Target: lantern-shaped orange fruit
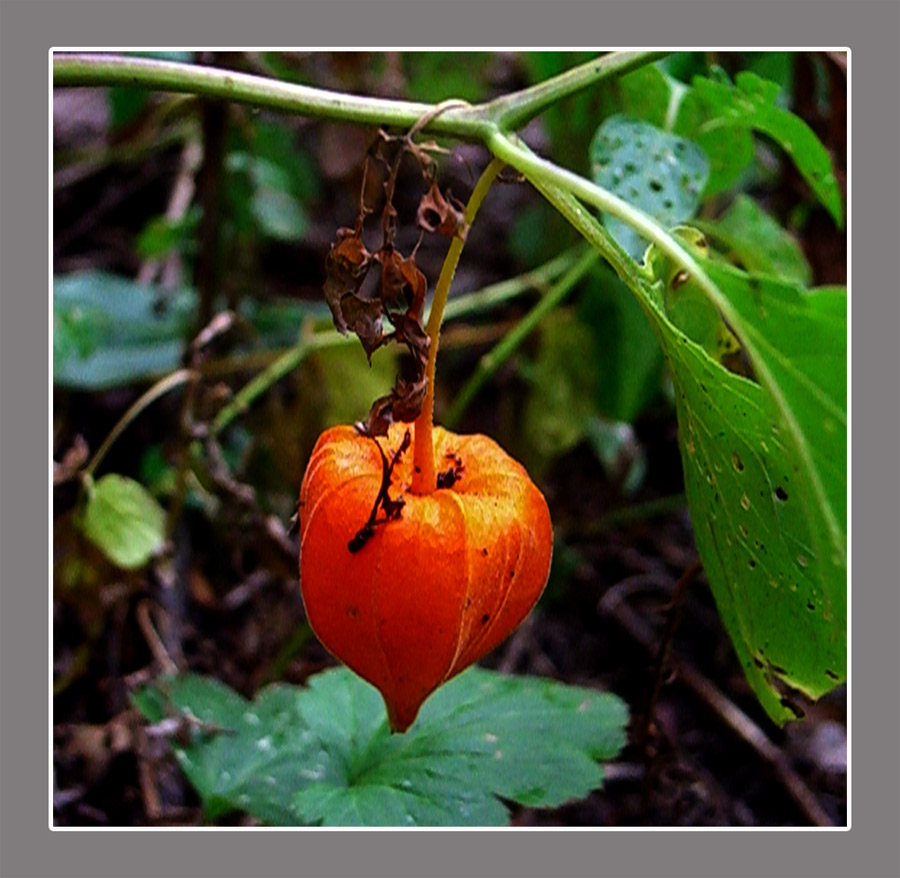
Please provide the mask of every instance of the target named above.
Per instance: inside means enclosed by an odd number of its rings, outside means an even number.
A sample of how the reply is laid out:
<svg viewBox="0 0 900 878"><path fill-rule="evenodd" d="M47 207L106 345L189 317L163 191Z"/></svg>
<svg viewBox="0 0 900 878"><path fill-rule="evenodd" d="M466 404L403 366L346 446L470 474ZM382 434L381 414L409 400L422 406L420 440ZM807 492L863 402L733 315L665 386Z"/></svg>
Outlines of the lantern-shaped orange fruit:
<svg viewBox="0 0 900 878"><path fill-rule="evenodd" d="M552 529L547 503L522 467L489 438L481 435L457 435L435 426L433 436L435 468L442 469L435 491L425 494L412 493L414 455L402 453L405 426L393 425L384 439L367 438L350 427L335 427L322 434L315 447L302 484L299 505L301 542L300 571L301 590L309 624L324 646L355 672L378 688L384 698L392 731L404 731L413 723L423 702L436 688L499 645L524 619L540 597L548 577L552 552ZM396 461L389 474L393 513L364 528L385 480L387 459Z"/></svg>

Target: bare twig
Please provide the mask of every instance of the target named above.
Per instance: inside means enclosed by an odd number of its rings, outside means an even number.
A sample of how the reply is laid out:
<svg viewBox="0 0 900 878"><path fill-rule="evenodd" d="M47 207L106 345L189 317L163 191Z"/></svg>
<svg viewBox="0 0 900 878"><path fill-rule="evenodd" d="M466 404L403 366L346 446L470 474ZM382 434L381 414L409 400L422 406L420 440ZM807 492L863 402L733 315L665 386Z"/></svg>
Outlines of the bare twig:
<svg viewBox="0 0 900 878"><path fill-rule="evenodd" d="M196 140L191 140L186 143L182 152L180 169L165 213L166 220L173 223L182 220L186 215L194 196L196 175L201 163L203 152L200 142ZM180 257L178 253L173 253L163 261L159 258L150 259L141 264L136 280L141 284L151 284L162 270L162 284L165 289L176 285L180 268Z"/></svg>
<svg viewBox="0 0 900 878"><path fill-rule="evenodd" d="M808 786L790 766L786 757L753 720L742 711L709 680L685 660L678 658L672 662L679 680L767 763L809 822L816 826L832 826L833 822L821 806ZM598 608L604 614L610 616L637 642L649 653L655 653L658 637L651 627L624 602L621 592L612 589L602 600Z"/></svg>
<svg viewBox="0 0 900 878"><path fill-rule="evenodd" d="M174 675L178 672L178 668L166 649L153 623L150 613L150 603L147 599L138 604L136 612L137 621L143 635L154 657L165 673Z"/></svg>

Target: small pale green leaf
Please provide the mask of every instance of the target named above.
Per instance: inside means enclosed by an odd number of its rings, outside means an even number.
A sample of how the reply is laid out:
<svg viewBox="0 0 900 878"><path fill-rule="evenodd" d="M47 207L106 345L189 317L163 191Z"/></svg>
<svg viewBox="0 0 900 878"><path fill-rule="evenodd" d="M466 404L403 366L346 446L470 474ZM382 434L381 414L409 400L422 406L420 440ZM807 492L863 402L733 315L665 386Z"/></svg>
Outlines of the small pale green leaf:
<svg viewBox="0 0 900 878"><path fill-rule="evenodd" d="M261 228L270 238L290 242L301 240L308 230L310 223L305 211L296 199L288 192L276 188L260 187L254 193L252 205L254 214Z"/></svg>
<svg viewBox="0 0 900 878"><path fill-rule="evenodd" d="M601 760L613 759L624 745L627 708L616 696L536 678L511 678L475 667L441 687L426 703L415 725L404 735L389 734L382 698L374 688L342 667L313 676L307 689L280 685L266 688L250 703L214 681L191 675L162 681L137 693L135 702L148 720L156 723L167 717L185 717L194 737L188 746L172 742L177 760L201 796L209 820L236 809L277 825L372 826L494 826L509 822L504 799L535 807L552 807L586 795L603 783Z"/></svg>
<svg viewBox="0 0 900 878"><path fill-rule="evenodd" d="M143 486L131 479L115 474L108 474L97 481L88 493L87 503L81 524L85 534L112 562L125 569L139 568L146 564L161 547L164 539L165 512Z"/></svg>
<svg viewBox="0 0 900 878"><path fill-rule="evenodd" d="M797 240L751 198L742 194L737 196L728 211L715 221L693 221L695 225L716 242L726 248L729 255L735 258L745 270L751 273L776 276L805 285L813 279L811 269Z"/></svg>
<svg viewBox="0 0 900 878"><path fill-rule="evenodd" d="M619 114L608 119L598 128L590 149L591 169L594 182L647 213L665 227L672 227L693 216L699 205L708 177L708 161L702 150L694 143L667 133L652 125ZM646 241L631 227L612 217L605 217L605 223L611 234L633 258L639 258L647 246Z"/></svg>
<svg viewBox="0 0 900 878"><path fill-rule="evenodd" d="M706 127L756 131L765 134L779 144L790 157L818 200L825 206L839 226L843 226L843 203L829 154L815 134L803 120L778 105L779 86L745 70L736 76L735 85L702 77L694 77L693 91L715 115Z"/></svg>

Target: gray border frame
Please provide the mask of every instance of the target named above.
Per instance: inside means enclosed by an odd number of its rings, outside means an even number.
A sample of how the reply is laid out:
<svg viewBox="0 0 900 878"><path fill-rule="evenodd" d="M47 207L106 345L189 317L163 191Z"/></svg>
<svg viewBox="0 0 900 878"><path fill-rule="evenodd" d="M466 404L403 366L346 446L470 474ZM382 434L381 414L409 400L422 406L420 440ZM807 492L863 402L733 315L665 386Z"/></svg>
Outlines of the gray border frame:
<svg viewBox="0 0 900 878"><path fill-rule="evenodd" d="M0 455L0 876L256 875L562 875L592 874L886 876L900 875L900 801L898 667L900 489L898 379L900 196L897 169L900 146L898 108L900 5L890 0L747 2L492 2L441 4L398 2L181 2L174 4L0 0ZM47 465L49 353L47 349L48 51L53 45L282 45L286 40L302 45L487 46L675 45L680 46L794 45L850 47L852 54L852 294L859 304L852 312L852 386L857 428L852 434L852 706L852 829L848 832L711 832L702 840L684 832L527 832L305 833L51 832L48 828L47 570L48 528Z"/></svg>

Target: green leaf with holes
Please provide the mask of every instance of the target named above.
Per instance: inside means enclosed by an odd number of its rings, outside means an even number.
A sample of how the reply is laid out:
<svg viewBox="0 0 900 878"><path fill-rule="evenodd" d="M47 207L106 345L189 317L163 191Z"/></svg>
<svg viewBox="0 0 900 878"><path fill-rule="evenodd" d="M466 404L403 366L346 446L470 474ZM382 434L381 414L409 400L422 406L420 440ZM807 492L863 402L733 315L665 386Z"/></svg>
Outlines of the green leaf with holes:
<svg viewBox="0 0 900 878"><path fill-rule="evenodd" d="M84 533L112 562L125 569L134 569L144 566L162 546L164 540L165 512L149 492L140 483L117 474L107 474L95 483L89 482L86 505L80 523Z"/></svg>
<svg viewBox="0 0 900 878"><path fill-rule="evenodd" d="M780 87L748 71L736 75L735 84L697 76L692 81L693 92L713 115L709 128L730 131L754 131L764 134L776 142L790 157L818 200L831 214L837 224L843 227L843 203L829 154L810 127L801 119L777 104Z"/></svg>
<svg viewBox="0 0 900 878"><path fill-rule="evenodd" d="M667 133L652 125L619 114L609 118L599 127L592 142L590 151L591 169L594 182L650 215L666 228L675 226L693 216L697 209L708 178L708 161L702 150L694 143ZM613 217L605 217L604 221L611 234L633 258L639 258L648 244L634 229Z"/></svg>
<svg viewBox="0 0 900 878"><path fill-rule="evenodd" d="M808 291L776 278L756 276L710 261L699 262L734 311L730 328L748 356L748 375L727 369L672 320L666 309L683 291L671 291L673 273L667 261L651 248L646 266L654 280L666 286L661 295L642 296L660 337L673 376L686 487L697 544L720 612L753 689L772 718L780 723L797 715L791 689L817 699L846 679L846 370L846 294L839 288ZM692 280L682 278L682 285L689 290Z"/></svg>
<svg viewBox="0 0 900 878"><path fill-rule="evenodd" d="M307 688L278 685L267 687L251 703L216 681L193 675L165 679L136 693L135 703L150 723L172 720L183 733L171 741L177 760L202 799L208 820L239 810L275 825L374 826L491 826L508 824L506 800L533 807L555 807L586 795L603 784L602 760L614 759L624 745L627 707L614 695L537 678L514 678L473 667L439 689L425 704L415 725L402 736L388 731L383 703L378 691L342 667L313 676Z"/></svg>

